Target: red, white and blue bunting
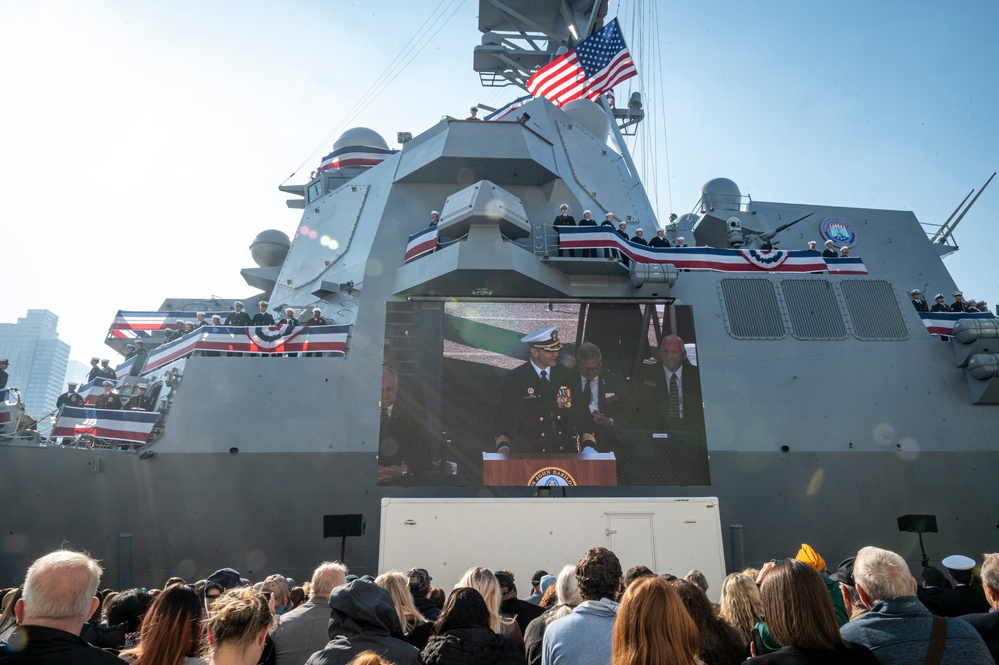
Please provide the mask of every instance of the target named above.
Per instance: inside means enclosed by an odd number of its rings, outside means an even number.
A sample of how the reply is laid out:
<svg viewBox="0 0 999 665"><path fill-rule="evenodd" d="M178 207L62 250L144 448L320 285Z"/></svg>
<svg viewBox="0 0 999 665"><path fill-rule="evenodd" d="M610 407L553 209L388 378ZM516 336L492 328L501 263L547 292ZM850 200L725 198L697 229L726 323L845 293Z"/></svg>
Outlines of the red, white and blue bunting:
<svg viewBox="0 0 999 665"><path fill-rule="evenodd" d="M146 311L119 311L116 316L109 330L109 336L120 339L145 338L150 337L149 331L173 330L178 319L198 325L197 312L185 311L150 312ZM212 314L218 314L224 320L229 313L228 309L222 311L206 312L206 320L211 321Z"/></svg>
<svg viewBox="0 0 999 665"><path fill-rule="evenodd" d="M90 405L95 403L97 397L103 393L103 381L110 380L103 377L98 377L84 384L76 391L83 397L85 404ZM117 387L119 381L111 380Z"/></svg>
<svg viewBox="0 0 999 665"><path fill-rule="evenodd" d="M829 259L823 259L820 252L808 250L792 250L727 249L704 247L660 248L641 245L626 240L610 227L559 227L560 245L561 249L616 249L638 263L672 264L679 270L692 270L738 272L768 272L868 274L861 259L852 257Z"/></svg>
<svg viewBox="0 0 999 665"><path fill-rule="evenodd" d="M97 438L124 441L137 444L146 444L160 413L134 410L111 410L63 406L57 421L51 433L52 437L74 437L84 434L89 434Z"/></svg>
<svg viewBox="0 0 999 665"><path fill-rule="evenodd" d="M954 326L958 320L971 318L978 319L992 319L997 317L991 312L918 312L928 332L932 335L937 335L952 336Z"/></svg>
<svg viewBox="0 0 999 665"><path fill-rule="evenodd" d="M320 326L283 326L265 327L205 326L169 343L159 346L150 353L143 370L144 375L178 359L189 356L196 351L221 351L241 353L271 354L314 352L344 356L350 324Z"/></svg>
<svg viewBox="0 0 999 665"><path fill-rule="evenodd" d="M409 237L406 252L404 258L404 263L408 262L422 255L432 252L437 248L439 236L438 235L438 229L435 224L420 232Z"/></svg>
<svg viewBox="0 0 999 665"><path fill-rule="evenodd" d="M369 167L375 166L399 151L390 149L367 146L345 146L334 151L323 157L319 170L324 171L343 168L352 166Z"/></svg>

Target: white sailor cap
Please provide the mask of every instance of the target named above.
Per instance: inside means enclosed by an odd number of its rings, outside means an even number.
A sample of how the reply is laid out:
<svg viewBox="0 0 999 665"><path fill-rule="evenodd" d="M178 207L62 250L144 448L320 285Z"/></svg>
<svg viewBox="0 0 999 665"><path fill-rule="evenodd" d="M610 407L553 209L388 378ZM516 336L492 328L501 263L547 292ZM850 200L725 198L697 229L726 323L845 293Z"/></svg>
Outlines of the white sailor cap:
<svg viewBox="0 0 999 665"><path fill-rule="evenodd" d="M240 301L235 301L234 303L234 307L237 306L242 307L243 305L244 304Z"/></svg>
<svg viewBox="0 0 999 665"><path fill-rule="evenodd" d="M921 290L917 288L916 289L912 289L910 292L910 296L911 295L921 294Z"/></svg>
<svg viewBox="0 0 999 665"><path fill-rule="evenodd" d="M146 390L148 389L148 385L144 383L140 384L138 384L137 388L140 390Z"/></svg>
<svg viewBox="0 0 999 665"><path fill-rule="evenodd" d="M679 236L678 238L677 236L677 241L685 241L685 238L681 236Z"/></svg>
<svg viewBox="0 0 999 665"><path fill-rule="evenodd" d="M177 320L176 318L176 323L180 323L181 324L185 323L184 319L178 318Z"/></svg>
<svg viewBox="0 0 999 665"><path fill-rule="evenodd" d="M92 357L91 359L91 363L94 363L99 361L99 358L97 357Z"/></svg>
<svg viewBox="0 0 999 665"><path fill-rule="evenodd" d="M212 317L212 321L217 320L215 319L221 320L221 316L217 314L213 314Z"/></svg>
<svg viewBox="0 0 999 665"><path fill-rule="evenodd" d="M528 334L521 339L522 342L527 343L538 349L549 351L559 351L563 346L559 338L558 330L557 326L551 326Z"/></svg>
<svg viewBox="0 0 999 665"><path fill-rule="evenodd" d="M109 359L101 359L101 363L105 364L109 363Z"/></svg>
<svg viewBox="0 0 999 665"><path fill-rule="evenodd" d="M433 210L431 211L431 215L440 215L439 211Z"/></svg>
<svg viewBox="0 0 999 665"><path fill-rule="evenodd" d="M560 209L568 209L568 205L564 203L560 205Z"/></svg>
<svg viewBox="0 0 999 665"><path fill-rule="evenodd" d="M832 240L830 239L829 239L825 241L825 245L827 246L830 246L834 244Z"/></svg>
<svg viewBox="0 0 999 665"><path fill-rule="evenodd" d="M940 299L944 299L945 297L942 293L938 293L935 297L934 299L936 300Z"/></svg>
<svg viewBox="0 0 999 665"><path fill-rule="evenodd" d="M604 215L607 217L613 217L613 213L609 211Z"/></svg>
<svg viewBox="0 0 999 665"><path fill-rule="evenodd" d="M75 382L69 382L68 385L70 387L75 387L79 384Z"/></svg>
<svg viewBox="0 0 999 665"><path fill-rule="evenodd" d="M200 311L195 314L202 316L206 316L206 312L202 311Z"/></svg>
<svg viewBox="0 0 999 665"><path fill-rule="evenodd" d="M963 296L963 292L959 290L953 293L953 297Z"/></svg>
<svg viewBox="0 0 999 665"><path fill-rule="evenodd" d="M812 240L809 240L807 244L812 245L813 245L817 244L816 241Z"/></svg>
<svg viewBox="0 0 999 665"><path fill-rule="evenodd" d="M943 565L950 570L960 571L973 569L975 566L975 562L972 558L962 555L950 555L942 560Z"/></svg>
<svg viewBox="0 0 999 665"><path fill-rule="evenodd" d="M312 311L314 313L321 313L322 310L318 307L314 307Z"/></svg>
<svg viewBox="0 0 999 665"><path fill-rule="evenodd" d="M584 210L583 213L584 215L588 215L592 214L590 210Z"/></svg>

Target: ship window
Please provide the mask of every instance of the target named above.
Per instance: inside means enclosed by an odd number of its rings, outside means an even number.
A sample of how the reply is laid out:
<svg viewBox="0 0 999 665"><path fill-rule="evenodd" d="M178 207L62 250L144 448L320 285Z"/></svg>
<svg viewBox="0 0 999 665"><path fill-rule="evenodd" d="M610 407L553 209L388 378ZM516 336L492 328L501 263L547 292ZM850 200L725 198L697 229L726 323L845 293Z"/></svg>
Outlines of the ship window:
<svg viewBox="0 0 999 665"><path fill-rule="evenodd" d="M318 199L323 196L323 181L320 179L313 183L308 187L308 200L310 203Z"/></svg>
<svg viewBox="0 0 999 665"><path fill-rule="evenodd" d="M898 305L898 301L890 284L882 280L844 280L840 285L853 326L853 333L856 338L863 340L904 340L908 338L908 331Z"/></svg>
<svg viewBox="0 0 999 665"><path fill-rule="evenodd" d="M786 332L774 286L769 280L756 278L722 279L720 283L723 300L726 324L729 332L733 337L744 339L782 339Z"/></svg>
<svg viewBox="0 0 999 665"><path fill-rule="evenodd" d="M790 279L780 282L791 325L791 333L796 339L811 340L845 339L847 335L842 313L832 283L823 279Z"/></svg>

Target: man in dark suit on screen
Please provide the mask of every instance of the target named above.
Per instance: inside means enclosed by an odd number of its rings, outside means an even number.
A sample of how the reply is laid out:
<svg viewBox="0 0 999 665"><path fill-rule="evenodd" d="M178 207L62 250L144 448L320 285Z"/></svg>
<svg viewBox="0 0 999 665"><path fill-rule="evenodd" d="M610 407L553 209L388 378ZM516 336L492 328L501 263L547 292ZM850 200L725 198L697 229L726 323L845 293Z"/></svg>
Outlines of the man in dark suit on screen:
<svg viewBox="0 0 999 665"><path fill-rule="evenodd" d="M671 335L663 339L659 348L659 362L643 366L643 370L638 387L642 394L642 417L648 429L687 430L703 430L704 418L699 369L688 360L684 342L679 336Z"/></svg>

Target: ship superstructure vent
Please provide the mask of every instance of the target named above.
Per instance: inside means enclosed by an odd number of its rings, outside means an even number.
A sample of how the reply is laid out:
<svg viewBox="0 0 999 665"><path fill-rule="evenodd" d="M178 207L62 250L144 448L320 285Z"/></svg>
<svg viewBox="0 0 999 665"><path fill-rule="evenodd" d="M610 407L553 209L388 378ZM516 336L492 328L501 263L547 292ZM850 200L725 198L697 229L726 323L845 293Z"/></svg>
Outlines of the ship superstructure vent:
<svg viewBox="0 0 999 665"><path fill-rule="evenodd" d="M720 281L720 286L729 333L734 337L744 339L780 339L786 336L785 327L774 285L771 281L761 278L745 278L743 279L724 279Z"/></svg>
<svg viewBox="0 0 999 665"><path fill-rule="evenodd" d="M844 280L840 285L849 314L855 337L862 340L903 340L908 338L908 331L898 307L894 292L890 283L882 280Z"/></svg>
<svg viewBox="0 0 999 665"><path fill-rule="evenodd" d="M833 284L825 280L789 279L781 281L781 288L783 292L791 325L791 334L796 338L804 340L822 340L845 339L847 335L846 329Z"/></svg>

